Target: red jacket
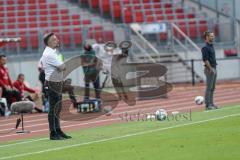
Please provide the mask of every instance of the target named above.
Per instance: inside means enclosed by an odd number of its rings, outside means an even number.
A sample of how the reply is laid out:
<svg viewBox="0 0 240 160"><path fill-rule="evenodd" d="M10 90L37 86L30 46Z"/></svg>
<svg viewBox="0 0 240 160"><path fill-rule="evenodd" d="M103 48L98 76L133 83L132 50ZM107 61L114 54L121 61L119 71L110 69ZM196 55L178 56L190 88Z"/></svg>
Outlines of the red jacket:
<svg viewBox="0 0 240 160"><path fill-rule="evenodd" d="M21 94L25 91L27 91L31 93L35 93L35 90L27 87L25 84L17 80L13 83L13 85Z"/></svg>
<svg viewBox="0 0 240 160"><path fill-rule="evenodd" d="M12 82L9 75L8 70L8 69L3 66L0 66L0 86L4 87L9 86L13 87Z"/></svg>

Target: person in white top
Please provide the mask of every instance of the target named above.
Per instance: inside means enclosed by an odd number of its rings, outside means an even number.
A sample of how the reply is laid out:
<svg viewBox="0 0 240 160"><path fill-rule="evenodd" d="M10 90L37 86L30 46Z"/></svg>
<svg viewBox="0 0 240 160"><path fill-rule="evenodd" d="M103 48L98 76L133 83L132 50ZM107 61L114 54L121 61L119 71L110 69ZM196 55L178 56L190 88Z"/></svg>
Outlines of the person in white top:
<svg viewBox="0 0 240 160"><path fill-rule="evenodd" d="M104 48L106 44L100 44L94 43L92 46L96 53L96 57L100 59L102 62L103 63L102 70L110 76L115 89L119 97L119 100L124 99L128 100L127 94L125 90L124 86L122 82L125 78L125 75L121 72L123 72L121 68L123 68L123 66L122 66L125 61L127 61L127 54L124 53L123 49L117 47L114 49L110 51L105 50L105 48ZM128 54L128 49L127 52Z"/></svg>
<svg viewBox="0 0 240 160"><path fill-rule="evenodd" d="M61 104L62 98L62 91L63 71L65 70L65 66L63 62L58 59L57 54L57 49L59 46L59 40L55 34L53 33L49 33L44 36L44 43L46 47L40 60L40 62L45 73L45 85L47 89L47 93L49 102L49 107L48 118L50 134L50 140L59 140L68 139L72 137L67 135L61 130L60 123L60 119L59 119L62 106Z"/></svg>

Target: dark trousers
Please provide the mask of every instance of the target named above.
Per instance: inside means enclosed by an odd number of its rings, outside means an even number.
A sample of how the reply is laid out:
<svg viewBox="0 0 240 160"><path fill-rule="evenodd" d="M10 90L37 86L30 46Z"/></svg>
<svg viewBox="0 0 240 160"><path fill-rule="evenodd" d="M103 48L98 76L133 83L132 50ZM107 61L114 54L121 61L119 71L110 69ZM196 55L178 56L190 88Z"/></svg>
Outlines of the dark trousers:
<svg viewBox="0 0 240 160"><path fill-rule="evenodd" d="M10 107L13 99L17 101L21 101L21 96L20 92L19 92L15 90L7 90L4 88L3 87L3 92L2 97L5 97L7 99L8 107L9 111L10 109Z"/></svg>
<svg viewBox="0 0 240 160"><path fill-rule="evenodd" d="M98 76L94 77L95 76L91 76L85 75L85 94L84 99L89 99L90 90L89 86L90 88L90 83L94 83L93 84L95 91L95 95L97 99L100 99L100 81Z"/></svg>
<svg viewBox="0 0 240 160"><path fill-rule="evenodd" d="M5 104L1 102L0 103L0 116L4 116L5 114Z"/></svg>
<svg viewBox="0 0 240 160"><path fill-rule="evenodd" d="M58 132L56 131L61 130L60 123L60 114L62 107L62 82L54 82L46 81L46 85L48 89L47 90L48 93L49 107L48 117L49 127L50 132Z"/></svg>
<svg viewBox="0 0 240 160"><path fill-rule="evenodd" d="M69 96L69 97L74 105L78 102L77 101L74 93L74 87L68 84L63 84L62 92L65 93L67 92Z"/></svg>
<svg viewBox="0 0 240 160"><path fill-rule="evenodd" d="M209 106L214 105L213 97L215 89L217 75L217 71L218 70L214 69L215 73L208 71L210 70L205 67L204 71L206 78L206 85L205 98L205 102L206 106Z"/></svg>
<svg viewBox="0 0 240 160"><path fill-rule="evenodd" d="M119 99L122 99L124 96L125 100L127 98L127 94L126 93L122 82L120 78L116 78L112 77L112 82L115 89L119 97Z"/></svg>

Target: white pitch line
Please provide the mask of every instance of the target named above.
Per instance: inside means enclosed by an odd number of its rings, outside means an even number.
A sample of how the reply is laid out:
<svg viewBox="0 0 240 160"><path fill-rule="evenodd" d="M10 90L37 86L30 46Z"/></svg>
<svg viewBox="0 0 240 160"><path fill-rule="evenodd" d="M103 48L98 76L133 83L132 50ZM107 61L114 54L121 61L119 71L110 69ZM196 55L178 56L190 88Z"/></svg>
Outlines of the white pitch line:
<svg viewBox="0 0 240 160"><path fill-rule="evenodd" d="M93 141L86 142L84 143L80 143L72 145L70 145L62 147L58 147L56 148L43 150L34 152L28 153L17 154L12 156L8 156L0 158L0 160L2 160L14 158L25 157L30 155L34 155L48 152L57 151L65 149L73 148L74 147L78 147L86 145L90 145L91 144L105 142L109 141L122 139L130 137L142 135L159 131L161 131L176 128L187 126L191 125L204 123L206 122L218 120L231 117L240 116L240 113L236 114L233 114L220 117L213 118L206 120L199 121L190 123L182 124L169 127L161 128L147 131L139 132L131 134L129 134L121 136L109 138Z"/></svg>

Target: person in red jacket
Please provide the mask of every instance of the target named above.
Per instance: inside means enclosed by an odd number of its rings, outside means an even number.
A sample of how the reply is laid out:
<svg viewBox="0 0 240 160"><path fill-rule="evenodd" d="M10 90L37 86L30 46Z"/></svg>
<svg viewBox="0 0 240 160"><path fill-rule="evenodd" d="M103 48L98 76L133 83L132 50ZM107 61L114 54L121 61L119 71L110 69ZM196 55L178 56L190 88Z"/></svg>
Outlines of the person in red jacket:
<svg viewBox="0 0 240 160"><path fill-rule="evenodd" d="M17 80L13 83L13 85L19 92L20 93L23 100L27 100L32 101L34 102L36 99L37 96L38 98L38 95L36 91L36 90L33 89L28 87L24 84L25 77L24 74L20 73L18 76ZM29 95L25 95L25 92L34 93L35 95L34 97L36 98L33 98ZM41 113L43 111L35 106L34 108L37 112Z"/></svg>
<svg viewBox="0 0 240 160"><path fill-rule="evenodd" d="M37 95L36 91L34 89L27 87L24 83L25 78L24 74L20 73L18 76L17 80L13 83L13 85L20 93L23 99L27 99L31 101L34 101L32 97L30 95L24 96L24 92L35 93L35 95Z"/></svg>
<svg viewBox="0 0 240 160"><path fill-rule="evenodd" d="M0 86L1 86L3 91L2 92L2 97L5 97L7 100L8 106L9 108L11 104L14 100L17 101L21 101L21 96L20 92L17 91L14 87L12 83L11 79L9 75L8 70L5 66L6 62L7 59L5 55L0 55Z"/></svg>

